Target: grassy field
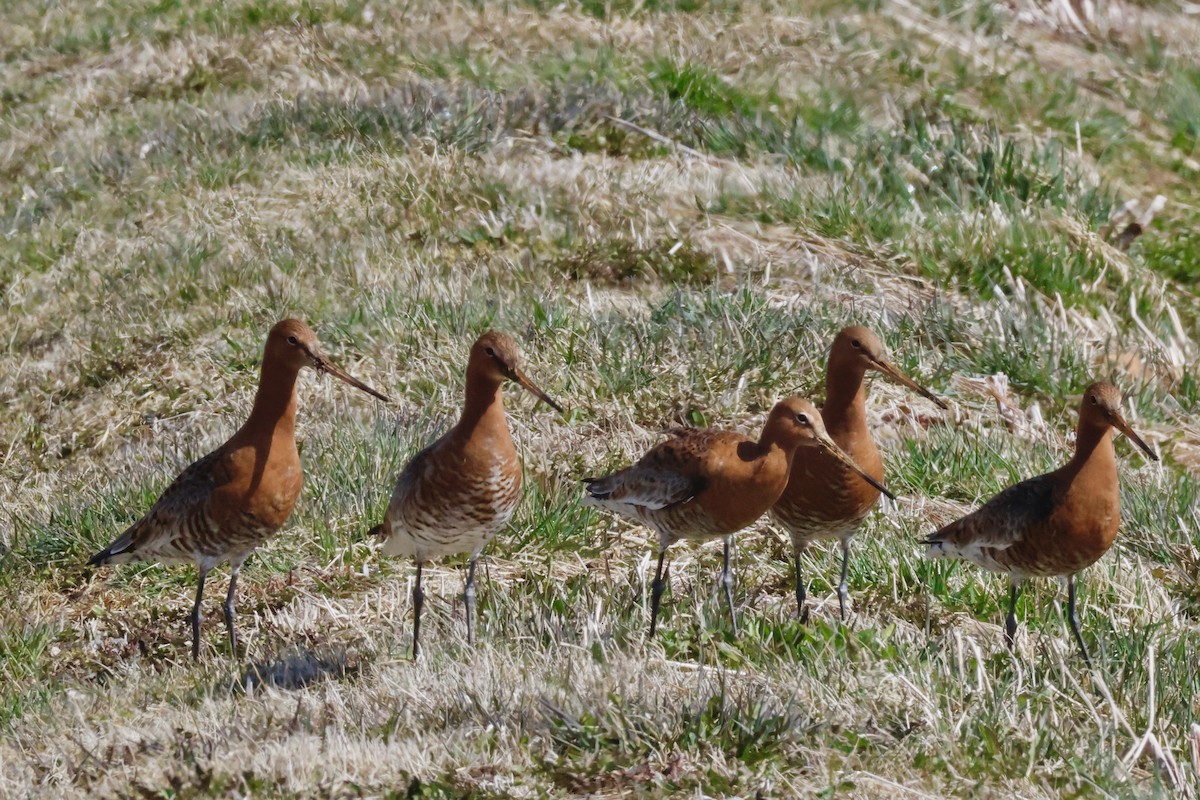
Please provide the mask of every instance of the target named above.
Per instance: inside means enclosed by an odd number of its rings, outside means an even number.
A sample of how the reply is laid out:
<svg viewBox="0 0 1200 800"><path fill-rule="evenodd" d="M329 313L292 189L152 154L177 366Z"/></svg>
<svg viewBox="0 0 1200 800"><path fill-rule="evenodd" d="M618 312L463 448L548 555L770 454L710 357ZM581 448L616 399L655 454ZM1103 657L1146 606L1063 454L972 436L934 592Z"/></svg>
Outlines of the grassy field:
<svg viewBox="0 0 1200 800"><path fill-rule="evenodd" d="M356 0L125 0L111 4L15 0L0 13L0 402L0 796L157 797L1111 797L1196 796L1200 773L1200 488L1200 301L1200 14L1195 3L789 2L658 0L361 3ZM879 331L902 368L952 403L951 413L874 378L868 406L898 502L869 518L850 560L853 618L837 623L835 548L815 548L805 560L817 606L807 627L795 621L786 538L764 521L736 539L737 594L745 629L734 639L716 582L720 545L675 549L658 639L644 641L653 550L647 533L582 506L579 478L626 464L677 423L756 430L774 400L796 391L820 399L826 347L838 328L857 322ZM244 569L238 622L249 652L233 660L219 618L228 570L210 576L201 663L187 657L194 570L143 565L89 571L84 561L141 515L181 467L223 441L247 415L266 330L287 314L309 320L338 364L397 399L390 407L308 372L300 385L305 489L292 520ZM521 511L482 562L480 645L464 642L461 562L427 570L425 657L411 664L411 565L381 557L366 531L382 517L397 470L457 416L468 344L489 326L518 336L532 376L570 411L561 417L514 389L509 410L528 479ZM1129 420L1165 457L1157 466L1120 440L1124 520L1117 546L1082 577L1081 623L1097 669L1083 665L1063 624L1058 586L1042 581L1022 596L1017 652L1003 648L1004 581L967 566L923 561L917 539L1008 484L1066 459L1080 391L1094 378L1114 379L1127 393Z"/></svg>

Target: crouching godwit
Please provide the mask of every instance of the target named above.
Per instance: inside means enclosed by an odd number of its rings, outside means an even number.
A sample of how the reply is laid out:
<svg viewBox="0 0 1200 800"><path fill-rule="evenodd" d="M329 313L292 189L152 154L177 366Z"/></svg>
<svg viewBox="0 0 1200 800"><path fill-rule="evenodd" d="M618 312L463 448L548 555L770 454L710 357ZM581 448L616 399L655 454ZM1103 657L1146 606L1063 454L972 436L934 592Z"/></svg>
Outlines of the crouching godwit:
<svg viewBox="0 0 1200 800"><path fill-rule="evenodd" d="M388 398L338 368L321 353L315 333L303 322L287 318L275 325L269 333L263 355L259 386L249 418L226 443L186 468L164 492L147 514L87 562L91 565L145 561L197 564L199 575L195 602L190 616L193 659L199 656L201 603L207 574L224 559L231 563L231 578L223 609L231 646L236 656L237 640L234 619L234 603L239 570L250 553L283 525L291 513L301 490L302 472L294 435L297 405L296 384L299 371L306 366L325 372L388 403Z"/></svg>
<svg viewBox="0 0 1200 800"><path fill-rule="evenodd" d="M835 338L829 354L826 377L826 399L820 413L830 439L859 466L852 469L829 448L808 448L797 454L786 488L771 510L772 517L789 533L794 549L796 603L802 621L807 620L806 591L801 568L801 557L813 540L835 538L841 541L842 560L838 594L841 619L845 619L848 596L847 572L851 537L856 533L880 496L879 484L884 478L883 461L866 425L864 378L867 370L877 370L946 409L946 403L908 377L887 359L885 346L874 333L864 327L846 327Z"/></svg>
<svg viewBox="0 0 1200 800"><path fill-rule="evenodd" d="M1155 461L1159 457L1130 427L1121 414L1121 392L1113 385L1098 381L1087 388L1080 406L1075 455L1066 465L1050 473L1031 478L1007 488L971 514L941 529L924 541L929 558L961 558L991 571L1008 574L1011 586L1006 624L1006 641L1011 650L1016 631L1015 607L1021 582L1027 577L1065 577L1068 594L1068 622L1086 662L1091 661L1079 629L1076 614L1075 573L1097 561L1113 544L1120 523L1119 488L1112 429L1117 428Z"/></svg>
<svg viewBox="0 0 1200 800"><path fill-rule="evenodd" d="M737 628L730 557L731 535L754 522L776 502L788 481L789 470L799 450L825 449L837 463L859 472L877 490L891 495L875 478L865 472L827 434L818 411L809 401L793 396L774 405L757 441L736 433L718 430L678 428L668 431L672 438L652 448L635 464L604 477L585 479L588 503L603 507L654 530L658 535L658 560L652 591L650 637L654 636L663 584L665 550L679 539L700 540L724 538L724 557L721 577L736 636Z"/></svg>
<svg viewBox="0 0 1200 800"><path fill-rule="evenodd" d="M417 571L412 595L414 608L413 657L418 657L420 626L424 595L421 584L423 566L438 558L469 552L470 558L464 594L468 643L474 644L475 568L480 553L493 536L507 524L518 505L522 482L521 464L510 435L503 403L502 384L511 379L561 413L562 409L521 370L518 345L509 335L488 331L474 343L469 356L466 381L466 401L458 424L410 460L399 476L382 524L374 528L371 533L384 536L383 553L414 558Z"/></svg>

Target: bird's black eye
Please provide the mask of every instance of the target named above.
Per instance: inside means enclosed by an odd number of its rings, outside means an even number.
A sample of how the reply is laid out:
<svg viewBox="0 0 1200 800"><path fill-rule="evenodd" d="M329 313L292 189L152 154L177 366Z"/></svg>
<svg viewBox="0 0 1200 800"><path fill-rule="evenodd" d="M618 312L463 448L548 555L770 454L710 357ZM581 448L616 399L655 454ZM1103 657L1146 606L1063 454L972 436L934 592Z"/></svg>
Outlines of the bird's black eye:
<svg viewBox="0 0 1200 800"><path fill-rule="evenodd" d="M1096 405L1098 402L1096 395L1092 395L1088 397L1091 404Z"/></svg>
<svg viewBox="0 0 1200 800"><path fill-rule="evenodd" d="M855 348L861 348L861 344L860 340L856 339L852 340L852 346Z"/></svg>
<svg viewBox="0 0 1200 800"><path fill-rule="evenodd" d="M495 353L494 349L490 347L488 347L485 351L488 356L494 358L496 354Z"/></svg>
<svg viewBox="0 0 1200 800"><path fill-rule="evenodd" d="M298 340L296 336L293 335L288 337L287 341L289 344L294 346L298 344Z"/></svg>
<svg viewBox="0 0 1200 800"><path fill-rule="evenodd" d="M808 415L804 413L800 413L796 415L796 420L802 425L809 425L810 421Z"/></svg>

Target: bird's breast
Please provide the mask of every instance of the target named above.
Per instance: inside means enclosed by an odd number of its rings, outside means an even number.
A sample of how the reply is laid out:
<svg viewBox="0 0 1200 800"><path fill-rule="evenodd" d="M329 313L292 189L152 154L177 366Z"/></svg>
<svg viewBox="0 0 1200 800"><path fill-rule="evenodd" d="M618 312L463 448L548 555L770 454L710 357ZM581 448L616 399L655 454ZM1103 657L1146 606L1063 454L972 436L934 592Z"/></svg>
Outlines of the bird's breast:
<svg viewBox="0 0 1200 800"><path fill-rule="evenodd" d="M791 533L805 538L842 536L858 527L878 501L879 491L841 461L821 449L810 448L797 452L786 487L772 509L772 516ZM858 456L850 456L878 481L883 477L882 461L873 446L859 449Z"/></svg>
<svg viewBox="0 0 1200 800"><path fill-rule="evenodd" d="M522 482L521 465L514 452L507 453L484 449L473 454L451 451L432 453L425 468L401 497L394 497L386 518L390 534L384 551L390 554L409 555L423 561L458 553L475 552L510 521L519 502Z"/></svg>

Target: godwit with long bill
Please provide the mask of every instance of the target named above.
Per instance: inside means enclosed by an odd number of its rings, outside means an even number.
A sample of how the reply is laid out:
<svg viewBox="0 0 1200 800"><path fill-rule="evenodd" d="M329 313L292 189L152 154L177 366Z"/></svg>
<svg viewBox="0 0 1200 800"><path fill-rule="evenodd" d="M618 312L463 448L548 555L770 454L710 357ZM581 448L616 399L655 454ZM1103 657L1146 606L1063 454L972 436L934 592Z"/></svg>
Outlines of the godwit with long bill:
<svg viewBox="0 0 1200 800"><path fill-rule="evenodd" d="M681 539L700 541L716 538L724 539L722 581L735 635L737 630L730 559L731 535L753 523L775 503L787 484L794 459L813 450L825 450L836 463L857 472L877 490L891 495L878 481L859 466L828 435L816 408L804 398L790 397L774 405L757 441L738 433L708 429L678 428L667 431L671 438L648 451L637 463L604 477L586 479L586 501L651 528L658 534L658 558L651 600L650 637L654 636L663 586L664 559L668 546Z"/></svg>
<svg viewBox="0 0 1200 800"><path fill-rule="evenodd" d="M1000 492L974 512L946 526L924 540L929 558L960 558L992 571L1007 574L1010 581L1009 605L1006 620L1006 643L1013 648L1017 626L1015 611L1020 585L1026 577L1058 577L1065 580L1068 596L1068 623L1086 662L1090 663L1090 656L1079 629L1076 612L1075 574L1098 560L1113 546L1120 522L1120 496L1113 432L1118 429L1155 462L1159 457L1128 424L1121 413L1122 395L1114 385L1099 381L1087 387L1080 405L1074 456L1066 465L1052 472L1022 481Z"/></svg>
<svg viewBox="0 0 1200 800"><path fill-rule="evenodd" d="M474 343L469 355L466 380L466 399L461 417L454 427L411 459L398 477L383 522L371 532L384 538L383 553L413 558L417 568L412 596L414 610L413 659L420 653L420 625L423 606L422 567L440 558L464 553L470 556L464 593L468 643L474 645L475 575L477 560L485 545L511 520L520 499L523 470L510 434L503 401L503 383L512 380L561 413L562 409L523 372L517 343L505 333L486 332Z"/></svg>
<svg viewBox="0 0 1200 800"><path fill-rule="evenodd" d="M206 578L213 567L228 559L231 567L230 583L223 608L231 648L237 652L234 606L238 575L245 560L256 547L281 528L291 514L301 490L303 475L295 438L298 375L305 366L329 374L387 403L388 398L340 369L321 353L315 333L303 322L287 318L271 328L264 350L259 385L249 418L228 441L184 470L157 500L148 513L87 562L91 565L148 561L167 563L195 563L199 571L197 591L191 616L193 658L199 658L201 606Z"/></svg>
<svg viewBox="0 0 1200 800"><path fill-rule="evenodd" d="M829 437L859 468L852 468L829 448L808 448L798 454L785 489L770 511L773 518L788 532L794 548L796 609L802 621L808 620L807 593L800 560L811 542L818 539L837 539L841 541L842 559L838 592L840 615L844 621L849 594L847 581L850 541L878 501L885 472L881 455L867 428L865 378L867 370L878 371L945 408L947 404L906 375L887 358L886 348L876 335L860 325L840 330L831 347L826 371L826 398L820 413Z"/></svg>

